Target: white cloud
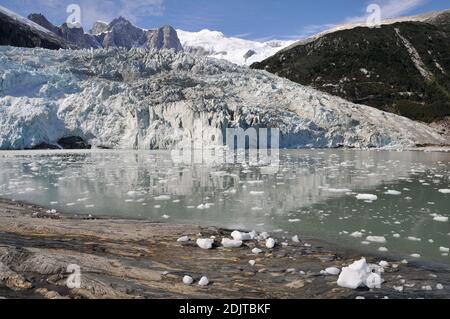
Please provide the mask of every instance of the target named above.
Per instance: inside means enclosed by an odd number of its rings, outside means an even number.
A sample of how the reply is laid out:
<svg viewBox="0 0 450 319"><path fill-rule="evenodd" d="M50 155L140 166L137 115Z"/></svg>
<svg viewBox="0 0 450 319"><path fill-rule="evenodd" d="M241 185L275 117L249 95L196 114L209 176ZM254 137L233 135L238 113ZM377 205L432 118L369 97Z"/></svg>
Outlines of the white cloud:
<svg viewBox="0 0 450 319"><path fill-rule="evenodd" d="M140 18L151 16L161 16L164 12L164 0L98 0L94 1L90 0L22 0L27 6L33 10L38 10L51 19L65 20L68 15L66 11L67 6L71 4L78 4L81 8L81 19L82 25L86 28L90 28L95 21L102 20L108 22L117 17L122 16L137 24Z"/></svg>
<svg viewBox="0 0 450 319"><path fill-rule="evenodd" d="M428 0L374 0L366 3L363 9L361 10L362 14L358 16L353 16L345 18L342 22L335 24L308 25L302 28L302 30L298 34L287 37L294 39L303 39L334 28L342 24L365 22L370 14L366 12L369 5L372 4L376 4L380 6L381 10L381 20L399 17L407 14L416 8L424 4Z"/></svg>
<svg viewBox="0 0 450 319"><path fill-rule="evenodd" d="M427 0L381 0L375 1L367 3L367 7L370 4L375 4L380 6L381 10L381 16L382 20L386 19L395 18L402 16L409 13L414 9L424 4ZM366 11L366 7L365 7L362 15L359 16L349 17L345 19L345 23L351 23L365 21L369 15Z"/></svg>

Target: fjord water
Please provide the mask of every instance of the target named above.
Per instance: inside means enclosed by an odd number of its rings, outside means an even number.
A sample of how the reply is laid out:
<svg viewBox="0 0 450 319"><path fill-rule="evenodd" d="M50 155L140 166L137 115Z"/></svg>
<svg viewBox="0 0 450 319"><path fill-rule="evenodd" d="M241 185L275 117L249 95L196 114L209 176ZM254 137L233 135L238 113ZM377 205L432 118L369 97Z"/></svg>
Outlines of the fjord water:
<svg viewBox="0 0 450 319"><path fill-rule="evenodd" d="M281 150L279 166L268 170L264 168L239 164L200 164L178 163L171 152L159 151L85 151L81 152L55 151L0 152L0 197L29 202L72 214L87 214L169 222L220 226L232 229L263 230L288 239L295 235L310 237L334 243L340 246L369 252L394 255L400 258L450 264L450 258L443 248L450 248L450 223L444 219L450 215L450 194L441 191L450 188L450 154L443 152L403 152L336 150ZM372 194L379 198L374 201L357 200L356 194ZM369 242L368 236L383 236L387 242ZM411 254L420 254L420 258L412 258Z"/></svg>

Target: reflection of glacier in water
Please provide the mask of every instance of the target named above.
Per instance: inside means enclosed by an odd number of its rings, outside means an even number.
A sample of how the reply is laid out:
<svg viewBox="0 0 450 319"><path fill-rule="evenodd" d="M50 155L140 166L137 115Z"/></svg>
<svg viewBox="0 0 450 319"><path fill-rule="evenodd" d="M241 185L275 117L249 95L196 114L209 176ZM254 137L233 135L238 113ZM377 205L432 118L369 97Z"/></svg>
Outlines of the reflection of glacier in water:
<svg viewBox="0 0 450 319"><path fill-rule="evenodd" d="M390 252L403 255L420 254L422 258L450 262L446 250L450 245L450 223L434 221L436 216L448 217L450 213L450 195L438 191L449 188L450 153L440 153L326 150L281 151L279 168L271 173L265 168L242 165L223 164L219 166L174 164L170 152L97 151L79 152L0 152L0 197L23 200L57 209L65 212L147 219L172 222L214 225L231 228L266 230L288 237L295 235L310 236L339 243L344 246L378 251L381 245ZM378 195L378 200L371 202L355 199L358 193ZM384 236L386 243L375 243L367 240L367 236Z"/></svg>

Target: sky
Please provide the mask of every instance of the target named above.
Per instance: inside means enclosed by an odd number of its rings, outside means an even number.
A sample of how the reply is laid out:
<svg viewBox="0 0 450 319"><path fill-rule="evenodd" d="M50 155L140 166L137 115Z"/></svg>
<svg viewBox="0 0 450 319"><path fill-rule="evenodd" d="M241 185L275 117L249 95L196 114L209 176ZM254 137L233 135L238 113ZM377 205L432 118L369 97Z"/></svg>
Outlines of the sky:
<svg viewBox="0 0 450 319"><path fill-rule="evenodd" d="M78 4L81 9L81 23L85 29L89 30L94 22L98 20L109 22L114 18L120 16L127 18L136 25L143 28L153 28L165 25L171 25L177 29L182 29L186 31L198 31L205 29L221 31L227 36L233 36L255 40L286 39L300 39L332 27L334 25L367 19L367 9L370 4L380 5L382 18L391 18L400 16L411 15L437 10L450 9L450 0L267 0L0 0L1 5L24 16L30 13L42 13L52 22L59 25L65 22L70 13L65 12L70 4Z"/></svg>

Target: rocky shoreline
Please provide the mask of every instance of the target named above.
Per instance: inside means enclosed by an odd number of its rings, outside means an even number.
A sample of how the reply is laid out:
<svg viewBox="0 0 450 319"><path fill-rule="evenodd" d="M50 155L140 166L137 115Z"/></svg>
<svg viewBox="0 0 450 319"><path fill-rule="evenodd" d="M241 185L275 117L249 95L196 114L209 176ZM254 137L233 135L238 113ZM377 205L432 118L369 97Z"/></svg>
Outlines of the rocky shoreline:
<svg viewBox="0 0 450 319"><path fill-rule="evenodd" d="M362 257L354 252L343 252L317 243L277 239L279 244L274 249L267 249L263 242L248 241L240 248L229 248L217 247L211 250L200 249L194 241L198 238L208 238L214 236L219 244L222 238L230 238L230 231L212 227L207 228L193 225L176 225L130 220L106 219L95 219L91 217L74 217L62 215L37 206L0 199L0 298L44 298L48 299L71 298L173 298L180 299L217 298L221 299L242 298L320 299L325 298L448 298L450 294L450 272L435 270L391 260L382 275L384 282L379 290L362 289L354 290L338 287L337 276L324 274L325 268L346 266ZM67 288L67 280L71 275L68 270L68 265L76 265L80 268L81 287L72 289ZM207 286L198 286L198 280L205 275L210 280ZM189 275L196 281L191 285L183 284L183 277ZM381 260L374 256L366 256L368 262L378 264ZM251 250L257 247L263 251L256 256ZM178 242L179 237L188 236L190 241Z"/></svg>

